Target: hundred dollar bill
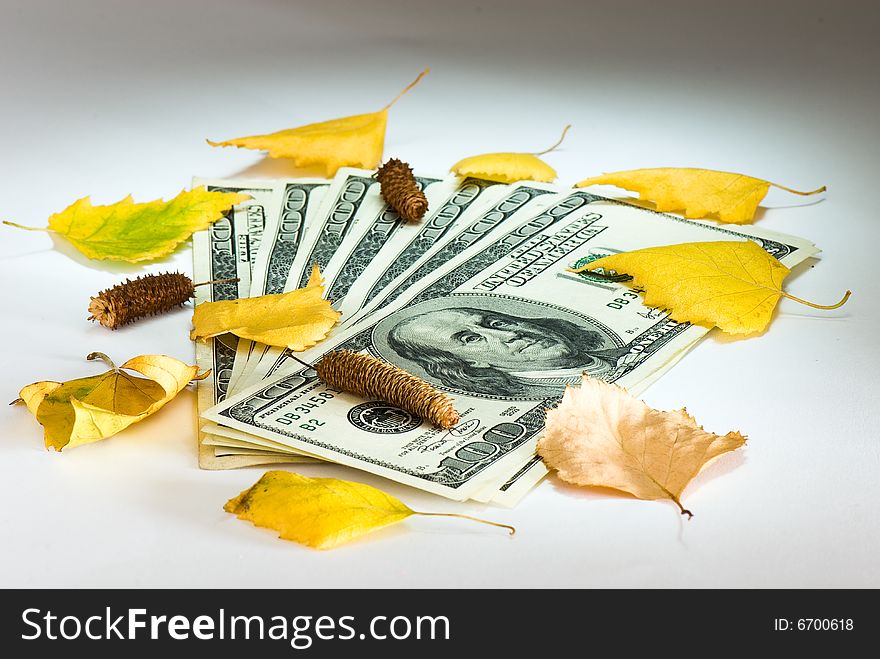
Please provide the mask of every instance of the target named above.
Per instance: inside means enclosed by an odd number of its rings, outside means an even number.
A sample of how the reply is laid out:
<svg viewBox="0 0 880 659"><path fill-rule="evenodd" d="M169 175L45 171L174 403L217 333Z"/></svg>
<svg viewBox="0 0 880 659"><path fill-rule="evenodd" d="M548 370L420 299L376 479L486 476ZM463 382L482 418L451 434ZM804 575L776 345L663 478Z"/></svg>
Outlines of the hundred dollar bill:
<svg viewBox="0 0 880 659"><path fill-rule="evenodd" d="M236 224L234 220L235 211L249 205L256 205L264 209L270 208L278 191L272 182L224 180L193 178L193 186L205 186L208 191L238 192L250 195L251 199L231 210L207 230L195 233L193 237L194 276L199 282L239 278L238 282L229 281L195 288L195 303L234 299L248 295L251 252L244 235L247 224L246 216ZM197 386L198 408L200 412L222 400L227 394L235 362L238 340L231 333L196 344L197 362L202 369L211 369L211 374ZM242 460L219 460L215 458L213 450L202 443L207 435L199 431L199 465L206 469L222 469L243 466Z"/></svg>
<svg viewBox="0 0 880 659"><path fill-rule="evenodd" d="M496 186L490 190L504 194L498 199L491 195L482 195L477 203L470 205L455 220L467 220L461 229L456 228L457 235L447 242L435 243L427 253L393 282L398 288L397 292L381 296L382 304L389 302L398 294L484 236L501 223L515 217L516 213L531 212L549 205L555 198L556 187L546 184L530 182L512 186ZM511 507L547 474L546 470L538 459L519 470L511 480L499 489L489 486L477 499L486 502L493 501ZM368 224L369 230L361 229L358 233L356 245L362 244L362 236L378 233L384 239L378 248L387 243L387 237L396 229L395 214L390 217L386 206L373 223ZM595 197L586 192L576 191L564 196L563 200L553 204L548 212L553 215L569 214ZM379 251L379 259L374 248L370 253L370 259L360 259L367 264L374 259L380 266L393 261L397 255L383 257L383 252ZM241 434L215 424L206 424L222 435ZM334 268L335 255L326 272L334 273L346 266ZM434 186L433 193L450 194L441 186ZM361 275L363 268L352 268L353 274ZM345 253L357 254L360 250L356 247ZM331 285L329 298L336 301ZM269 369L278 365L266 364ZM412 272L418 265L422 265L416 272ZM218 437L220 443L227 438ZM453 182L445 181L447 186ZM406 243L414 242L409 238ZM370 243L380 242L374 239Z"/></svg>
<svg viewBox="0 0 880 659"><path fill-rule="evenodd" d="M299 179L280 182L278 209L268 213L260 246L256 252L251 273L250 297L282 293L292 265L309 223L314 217L329 183L323 179ZM235 365L239 367L230 384L230 390L235 391L248 376L248 372L255 367L267 350L268 346L240 339Z"/></svg>
<svg viewBox="0 0 880 659"><path fill-rule="evenodd" d="M251 245L248 240L251 228L255 235L261 232L260 222L251 223L249 217L240 211L254 205L260 217L265 217L277 192L273 183L205 179L193 178L193 186L204 186L209 191L237 192L250 195L252 199L234 208L207 230L194 234L194 270L197 281L209 281L238 278L238 282L229 282L197 287L195 297L196 304L206 301L228 300L237 299L248 295L250 288ZM210 400L212 405L224 398L228 389L237 343L236 337L230 336L221 340L207 342L201 345L210 346L212 376L202 382L211 384L198 389L210 389ZM235 214L239 212L239 221L235 221Z"/></svg>
<svg viewBox="0 0 880 659"><path fill-rule="evenodd" d="M239 299L250 297L253 256L256 246L261 239L262 231L265 215L265 210L261 204L236 207L233 212L233 224L235 237L237 286ZM236 353L227 388L227 393L231 391L234 384L240 375L247 358L249 341L238 339L236 346Z"/></svg>
<svg viewBox="0 0 880 659"><path fill-rule="evenodd" d="M203 186L209 191L236 192L250 195L251 199L245 201L235 207L237 209L245 209L252 206L254 210L251 215L245 217L243 226L247 226L248 232L253 234L249 255L249 264L253 265L261 241L263 229L266 219L277 213L281 202L281 189L276 183L271 181L223 179L213 179L194 177L192 183L193 187Z"/></svg>
<svg viewBox="0 0 880 659"><path fill-rule="evenodd" d="M397 216L384 223L371 235L372 241L361 240L362 236L355 228L358 224L367 229L374 219L382 220L386 205L372 171L349 168L341 168L325 193L323 202L310 226L290 270L285 286L288 291L305 286L314 264L319 266L325 281L326 298L334 300L349 286L350 273L343 274L345 266L362 271L360 263L373 248L373 243L383 240L381 229L394 225ZM282 351L279 347L262 351L260 358L248 372L246 384L265 378L265 371ZM417 183L424 187L439 180L421 177ZM335 287L333 273L340 274L342 278Z"/></svg>
<svg viewBox="0 0 880 659"><path fill-rule="evenodd" d="M250 436L248 436L243 433L238 433L245 439L237 439L224 435L212 435L210 426L203 426L203 430L207 433L211 433L209 437L204 440L206 444L216 447L245 448L259 449L282 454L292 454L301 455L300 453L288 447L263 440L265 445L261 441L256 441Z"/></svg>
<svg viewBox="0 0 880 659"><path fill-rule="evenodd" d="M367 198L367 193L373 185L378 186L372 171L349 168L340 168L325 194L313 224L307 228L306 235L291 267L284 290L293 290L305 286L309 278L313 265L317 264L323 273L336 251L352 229L357 212Z"/></svg>
<svg viewBox="0 0 880 659"><path fill-rule="evenodd" d="M368 192L372 187L379 188L372 171L350 168L341 168L325 192L321 203L312 222L307 225L305 233L300 242L285 283L284 290L288 291L303 287L307 282L313 265L317 264L323 274L332 258L352 229L359 209L369 199ZM249 368L242 387L263 378L265 374L260 368L263 362L271 365L280 348L261 350L259 361L255 358L253 367Z"/></svg>
<svg viewBox="0 0 880 659"><path fill-rule="evenodd" d="M208 189L241 191L250 194L252 198L236 206L233 211L233 222L235 226L235 248L239 254L237 261L237 270L239 298L251 296L251 280L256 259L262 240L264 229L268 218L277 215L280 209L280 189L275 183L240 180L198 180L201 184L206 185ZM238 340L233 365L226 390L230 392L242 373L251 349L251 341Z"/></svg>
<svg viewBox="0 0 880 659"><path fill-rule="evenodd" d="M612 291L556 275L592 249L624 251L681 242L754 239L790 267L817 252L814 246L803 239L771 237L757 229L731 229L695 223L597 197L578 212L559 218L544 214L517 224L502 225L390 304L301 356L312 365L328 350L345 349L368 353L416 374L452 395L462 421L449 432L434 427L413 414L378 400L367 400L324 386L310 367L294 366L210 409L203 418L456 500L483 496L488 488L501 486L534 457L535 440L542 429L546 410L557 403L566 385L579 382L583 372L624 386L636 392L709 331L705 328L677 322L642 305L638 294L619 284Z"/></svg>
<svg viewBox="0 0 880 659"><path fill-rule="evenodd" d="M325 296L338 309L351 286L360 279L370 265L385 258L383 249L407 223L386 203L377 184L369 189L355 217L354 226L328 263L325 270ZM449 194L456 185L456 180L451 178L444 180L415 175L416 186L425 193L430 209Z"/></svg>
<svg viewBox="0 0 880 659"><path fill-rule="evenodd" d="M489 181L470 177L458 180L455 188L421 223L402 225L385 247L383 258L374 260L358 280L349 288L342 310L346 318L351 318L401 273L406 270L434 245L443 242L468 210L484 199L502 194L506 186L501 186Z"/></svg>
<svg viewBox="0 0 880 659"><path fill-rule="evenodd" d="M455 256L479 241L502 223L526 216L532 217L536 211L549 207L547 212L555 215L571 213L595 197L585 192L559 192L555 186L536 182L525 182L512 186L497 186L491 190L497 194L487 195L461 216L448 240L435 242L422 256L402 255L401 262L412 264L380 291L371 292L371 301L365 303L365 299L355 300L349 306L343 305L342 311L352 323L374 310L388 305L403 292L409 290L420 280L444 265ZM388 261L398 261L398 255L394 255ZM410 245L404 245L403 250L411 249Z"/></svg>
<svg viewBox="0 0 880 659"><path fill-rule="evenodd" d="M504 192L506 187L482 179L466 178L445 182L439 191L446 192L449 184L455 186L421 224L399 224L391 237L386 241L378 258L373 258L361 271L358 278L346 283L346 293L342 302L343 325L352 317L388 283L414 263L436 243L443 242L446 236L453 232L457 222L467 217L467 212L481 200L493 200ZM266 352L258 365L249 374L247 386L251 386L270 376L290 360L292 352L282 349L273 349ZM297 269L299 279L307 275L302 263ZM336 299L330 294L329 299Z"/></svg>
<svg viewBox="0 0 880 659"><path fill-rule="evenodd" d="M255 295L270 295L284 292L288 276L298 251L303 242L307 226L316 217L316 213L329 186L329 181L322 179L297 179L280 182L280 210L268 219L264 232L264 240L257 255L252 282Z"/></svg>
<svg viewBox="0 0 880 659"><path fill-rule="evenodd" d="M354 317L351 322L358 322L374 310L386 307L393 302L403 293L414 290L420 281L436 272L456 256L488 236L504 222L518 223L528 220L539 225L549 226L581 211L586 204L605 199L580 189L554 195L552 187L545 184L530 182L514 186L512 190L505 186L496 186L481 206L477 205L473 213L467 212L462 216L465 221L450 240L436 245L428 250L421 258L403 258L414 264L396 278ZM286 350L278 349L267 353L266 358L253 373L249 386L269 377L291 365L292 353ZM343 311L352 309L343 305Z"/></svg>
<svg viewBox="0 0 880 659"><path fill-rule="evenodd" d="M198 281L231 280L237 276L240 254L235 248L236 242L235 229L231 212L211 225L210 229L193 234L194 277ZM229 333L196 344L196 357L198 366L203 370L210 369L208 377L197 383L198 408L200 413L224 399L233 367L237 345L237 338ZM233 281L220 282L195 288L195 304L210 301L239 298L238 284ZM213 450L204 445L205 434L199 431L199 464L203 469L223 468L214 462Z"/></svg>

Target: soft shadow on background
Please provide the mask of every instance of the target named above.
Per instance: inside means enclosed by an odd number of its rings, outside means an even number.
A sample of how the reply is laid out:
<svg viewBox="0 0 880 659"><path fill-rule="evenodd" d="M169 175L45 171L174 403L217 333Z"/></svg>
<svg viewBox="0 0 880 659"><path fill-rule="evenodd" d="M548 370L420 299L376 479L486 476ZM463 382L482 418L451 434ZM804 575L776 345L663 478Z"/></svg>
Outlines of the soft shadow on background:
<svg viewBox="0 0 880 659"><path fill-rule="evenodd" d="M814 268L798 267L785 283L798 296L826 304L855 288L847 307L822 315L786 303L765 335L729 341L716 331L646 392L646 401L664 409L687 407L708 430L740 430L749 437L747 449L711 464L683 494L696 517L684 523L672 504L642 502L616 493L570 488L551 478L512 510L448 501L362 473L328 465L296 468L309 475L351 478L383 488L416 509L464 512L517 525L514 539L456 524L412 521L334 553L302 551L222 512L222 503L255 482L262 469L201 473L194 462L195 422L191 395L176 401L132 433L58 456L43 452L40 426L21 408L1 408L0 478L21 500L0 510L5 535L0 583L9 586L181 585L326 587L368 585L440 586L860 586L880 584L876 432L878 308L869 291L878 274L875 192L880 149L877 4L864 2L560 1L407 1L159 0L1 0L0 55L2 62L0 217L35 226L87 193L103 205L132 194L137 201L172 197L197 176L323 176L247 150L211 148L204 140L255 134L379 109L425 66L431 73L389 112L385 157L401 157L423 172L443 175L459 158L487 151L538 149L571 122L564 146L546 157L564 187L601 172L657 166L691 166L736 171L806 190L827 184L829 193L805 204L772 191L758 214L758 227L807 237L823 250ZM5 283L3 390L10 401L27 381L83 376L97 370L81 357L97 349L120 359L152 352L193 359L186 309L113 333L86 322L88 297L143 268L86 261L64 242L0 226L0 275ZM188 248L142 271L192 270ZM57 561L59 537L73 561Z"/></svg>

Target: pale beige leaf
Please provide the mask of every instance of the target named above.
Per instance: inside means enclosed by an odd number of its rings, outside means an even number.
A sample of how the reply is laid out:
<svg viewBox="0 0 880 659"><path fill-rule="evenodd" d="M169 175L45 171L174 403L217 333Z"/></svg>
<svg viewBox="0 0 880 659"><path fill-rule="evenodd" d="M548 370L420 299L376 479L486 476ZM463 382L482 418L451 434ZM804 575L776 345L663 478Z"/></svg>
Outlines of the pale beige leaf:
<svg viewBox="0 0 880 659"><path fill-rule="evenodd" d="M684 513L691 515L681 504L680 497L686 486L713 458L743 446L746 440L738 431L717 435L703 430L685 410L666 412L653 409L618 386L584 376L580 387L567 387L561 405L547 413L546 431L538 443L537 451L549 467L556 469L563 480L580 486L598 486L618 489L647 500L668 499L674 501Z"/></svg>

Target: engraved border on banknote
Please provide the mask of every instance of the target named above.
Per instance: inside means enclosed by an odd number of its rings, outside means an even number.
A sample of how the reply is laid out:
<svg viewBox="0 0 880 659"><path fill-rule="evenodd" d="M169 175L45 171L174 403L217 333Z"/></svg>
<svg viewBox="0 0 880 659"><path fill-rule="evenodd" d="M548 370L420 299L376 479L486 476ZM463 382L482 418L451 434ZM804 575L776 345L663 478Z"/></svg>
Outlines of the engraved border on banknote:
<svg viewBox="0 0 880 659"><path fill-rule="evenodd" d="M233 218L234 209L229 209L222 217L211 225L209 247L210 251L209 266L210 280L235 279L237 275L236 258L236 247L237 239L235 234ZM238 338L230 334L211 339L212 367L215 381L214 400L215 404L223 401L226 396L237 350ZM211 301L226 300L238 299L238 291L236 283L232 282L210 284ZM213 186L209 185L205 187L208 191L237 192L245 188Z"/></svg>
<svg viewBox="0 0 880 659"><path fill-rule="evenodd" d="M352 246L338 274L333 281L325 296L337 305L346 294L354 282L364 271L376 255L404 222L396 211L386 204L374 217L369 220L370 226L356 245ZM443 179L415 176L415 181L419 190L424 190L431 184L439 182Z"/></svg>
<svg viewBox="0 0 880 659"><path fill-rule="evenodd" d="M284 403L277 403L279 397L298 393L302 389L319 383L316 377L305 378L297 374L292 374L231 407L220 412L220 416L225 416L254 427L261 428L299 440L310 445L330 450L336 453L381 467L455 488L464 485L473 479L473 475L459 479L442 476L449 470L445 468L429 474L401 467L399 464L395 464L356 452L342 449L338 446L280 428L271 427L261 423L256 418L266 408L274 406L282 407ZM257 408L247 403L256 399L265 401L264 405ZM498 460L483 460L486 466ZM279 395L273 398L270 393L276 389Z"/></svg>
<svg viewBox="0 0 880 659"><path fill-rule="evenodd" d="M391 264L377 277L373 286L361 304L362 309L391 282L419 259L436 241L441 240L454 225L456 219L481 196L485 190L497 184L496 183L477 178L469 177L462 181L459 187L447 199L441 207L426 220L419 231Z"/></svg>
<svg viewBox="0 0 880 659"><path fill-rule="evenodd" d="M763 249L779 261L799 248L769 238L743 233L719 226L702 222L696 222L701 226L722 233L739 236L760 242ZM596 195L597 199L609 203L627 206L685 224L694 224L695 220L690 220L653 209L640 206L622 200L604 197Z"/></svg>
<svg viewBox="0 0 880 659"><path fill-rule="evenodd" d="M491 208L453 237L435 253L429 257L412 273L391 290L387 292L379 291L382 296L381 307L389 304L418 281L478 241L534 199L546 194L553 194L553 191L525 185L516 189L495 203ZM568 196L561 202L552 207L556 208L573 199L581 198L588 204L588 197L595 197L589 193L575 193ZM584 204L579 204L566 209L569 213ZM373 299L378 294L373 294L365 302ZM517 195L522 195L522 198L514 199Z"/></svg>
<svg viewBox="0 0 880 659"><path fill-rule="evenodd" d="M244 242L247 252L247 257L246 259L252 274L256 259L266 226L267 220L266 210L263 205L251 203L244 206L239 212L243 212L246 219L247 232L247 236Z"/></svg>
<svg viewBox="0 0 880 659"><path fill-rule="evenodd" d="M537 464L542 462L542 458L536 454L527 462L499 488L499 492L505 492L518 481L518 479L537 465Z"/></svg>
<svg viewBox="0 0 880 659"><path fill-rule="evenodd" d="M316 263L323 269L327 264L352 226L352 221L370 186L376 183L374 178L367 176L349 175L336 198L329 206L327 218L321 228L322 232L318 236L307 258L294 288L301 288L305 286L310 275L312 264Z"/></svg>
<svg viewBox="0 0 880 659"><path fill-rule="evenodd" d="M310 202L310 192L316 188L325 187L328 183L302 183L292 182L285 184L276 240L268 258L265 281L263 287L263 294L276 294L284 292L284 288L299 245L303 240L306 223L306 216Z"/></svg>

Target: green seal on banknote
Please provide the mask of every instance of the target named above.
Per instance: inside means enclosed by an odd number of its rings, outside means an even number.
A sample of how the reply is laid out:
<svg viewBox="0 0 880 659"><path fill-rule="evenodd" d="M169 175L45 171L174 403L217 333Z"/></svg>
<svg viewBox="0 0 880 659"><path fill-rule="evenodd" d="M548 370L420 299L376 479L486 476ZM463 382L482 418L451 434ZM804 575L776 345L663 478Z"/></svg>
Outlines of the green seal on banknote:
<svg viewBox="0 0 880 659"><path fill-rule="evenodd" d="M572 274L588 282L623 282L632 280L632 276L625 274L620 274L613 270L606 270L602 268L598 268L594 270L578 272ZM619 253L619 251L599 248L592 248L586 256L580 258L569 266L573 271L582 268L590 263L615 253Z"/></svg>

